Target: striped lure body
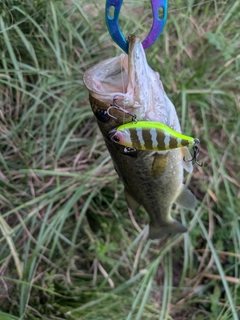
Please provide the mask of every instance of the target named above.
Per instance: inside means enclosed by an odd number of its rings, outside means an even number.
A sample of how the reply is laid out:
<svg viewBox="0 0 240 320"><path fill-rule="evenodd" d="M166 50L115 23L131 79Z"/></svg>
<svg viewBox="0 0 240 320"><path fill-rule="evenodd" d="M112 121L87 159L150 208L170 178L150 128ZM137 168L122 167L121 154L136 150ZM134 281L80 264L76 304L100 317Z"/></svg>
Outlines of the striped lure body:
<svg viewBox="0 0 240 320"><path fill-rule="evenodd" d="M130 147L138 150L142 150L161 151L174 149L182 147L194 145L195 141L197 140L192 137L187 136L175 131L166 125L162 123L158 122L144 121L140 121L135 123L128 123L120 126L114 129L109 132L111 140L116 143L117 143L126 147Z"/></svg>

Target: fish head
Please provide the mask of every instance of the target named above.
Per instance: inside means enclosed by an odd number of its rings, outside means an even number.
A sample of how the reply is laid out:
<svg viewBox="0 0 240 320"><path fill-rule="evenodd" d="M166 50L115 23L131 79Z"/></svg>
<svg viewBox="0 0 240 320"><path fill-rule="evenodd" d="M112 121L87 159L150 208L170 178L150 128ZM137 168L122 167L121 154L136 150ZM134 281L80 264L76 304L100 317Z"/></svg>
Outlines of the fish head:
<svg viewBox="0 0 240 320"><path fill-rule="evenodd" d="M120 54L119 56L105 60L99 63L86 71L84 75L84 83L89 92L92 109L97 119L101 130L107 134L110 130L133 120L131 115L135 115L137 120L145 120L161 122L167 125L176 131L181 132L179 123L175 108L165 93L163 86L158 73L152 70L147 63L145 52L139 38L133 34L128 37L129 50L128 54ZM117 108L113 105L121 107Z"/></svg>

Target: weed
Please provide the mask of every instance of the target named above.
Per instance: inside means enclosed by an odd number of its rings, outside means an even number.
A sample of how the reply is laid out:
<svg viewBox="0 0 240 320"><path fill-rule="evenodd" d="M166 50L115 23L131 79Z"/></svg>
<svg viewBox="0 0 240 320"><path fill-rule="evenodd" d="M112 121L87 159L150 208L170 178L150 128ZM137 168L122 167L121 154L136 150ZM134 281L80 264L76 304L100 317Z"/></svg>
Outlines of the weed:
<svg viewBox="0 0 240 320"><path fill-rule="evenodd" d="M159 243L147 240L144 236L148 217L142 209L136 218L129 216L121 183L118 179L89 105L87 92L82 83L83 72L99 61L119 54L120 50L112 43L104 22L104 1L20 1L10 0L0 4L0 165L0 243L0 319L184 319L238 319L240 315L239 286L240 237L239 218L239 158L240 99L239 92L240 67L239 60L240 38L239 34L240 0L224 2L214 1L170 1L167 24L163 34L154 46L146 51L149 65L160 73L165 89L176 107L184 133L200 138L203 167L195 167L193 174L185 178L199 201L195 215L177 208L173 209L189 227L189 233ZM120 21L125 35L134 32L144 38L151 23L150 3L141 1L125 2Z"/></svg>

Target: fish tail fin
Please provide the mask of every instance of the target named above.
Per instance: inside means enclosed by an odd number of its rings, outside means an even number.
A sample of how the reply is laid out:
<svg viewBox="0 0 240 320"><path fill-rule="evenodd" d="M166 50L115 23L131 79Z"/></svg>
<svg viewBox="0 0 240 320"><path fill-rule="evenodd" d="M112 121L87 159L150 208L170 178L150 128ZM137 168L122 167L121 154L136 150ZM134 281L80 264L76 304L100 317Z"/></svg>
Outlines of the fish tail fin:
<svg viewBox="0 0 240 320"><path fill-rule="evenodd" d="M156 226L150 223L149 228L149 238L153 240L156 239L160 239L166 237L167 235L181 233L187 232L188 229L179 222L173 219L171 222L164 226L158 227L160 226Z"/></svg>

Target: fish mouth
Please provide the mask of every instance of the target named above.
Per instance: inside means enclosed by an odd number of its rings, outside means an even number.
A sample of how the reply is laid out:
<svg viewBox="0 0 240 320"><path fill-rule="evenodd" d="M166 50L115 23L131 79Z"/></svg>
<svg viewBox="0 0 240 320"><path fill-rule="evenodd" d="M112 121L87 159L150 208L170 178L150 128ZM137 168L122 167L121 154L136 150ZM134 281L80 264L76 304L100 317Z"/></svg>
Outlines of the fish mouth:
<svg viewBox="0 0 240 320"><path fill-rule="evenodd" d="M128 55L123 53L118 56L102 61L85 72L83 80L91 96L95 99L97 104L103 104L106 111L116 101L118 106L135 115L138 120L147 120L160 122L167 125L176 131L181 132L180 127L174 106L168 98L165 92L158 73L151 69L148 65L144 49L140 40L136 35L130 35L128 39L129 47Z"/></svg>
<svg viewBox="0 0 240 320"><path fill-rule="evenodd" d="M124 97L127 92L128 80L128 58L126 54L122 54L116 57L105 60L101 62L89 69L85 72L83 80L85 85L89 91L92 96L96 99L106 103L111 104L115 96L119 96Z"/></svg>
<svg viewBox="0 0 240 320"><path fill-rule="evenodd" d="M116 57L108 59L99 63L85 72L83 80L85 85L92 96L96 99L109 104L112 104L113 100L117 97L117 102L119 106L123 106L128 110L141 107L145 102L149 92L148 77L148 72L150 68L147 63L145 53L140 40L136 35L131 35L128 37L129 49L129 54L122 54Z"/></svg>

